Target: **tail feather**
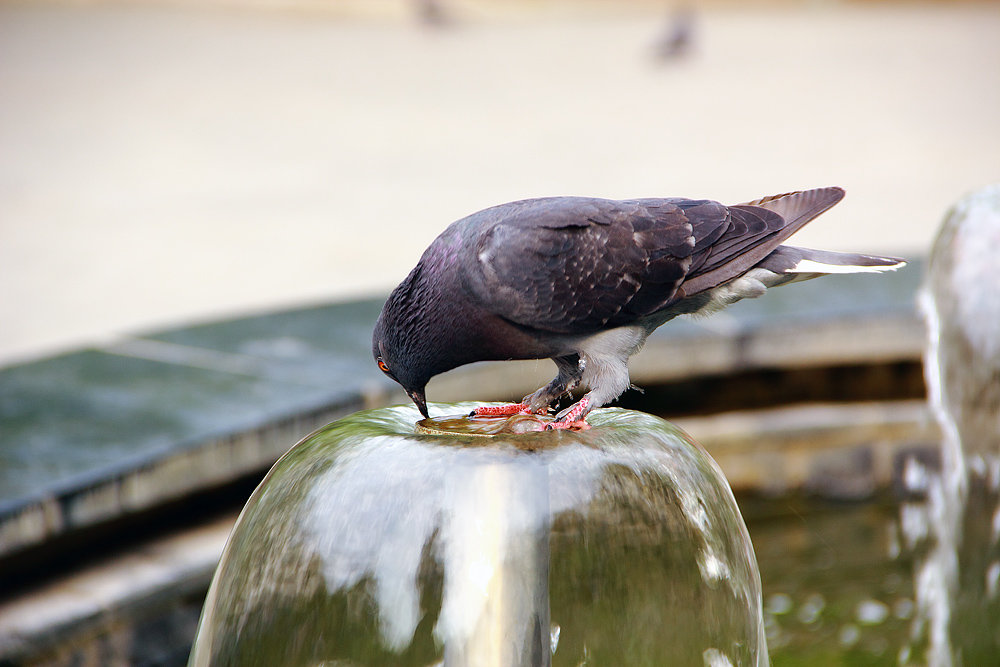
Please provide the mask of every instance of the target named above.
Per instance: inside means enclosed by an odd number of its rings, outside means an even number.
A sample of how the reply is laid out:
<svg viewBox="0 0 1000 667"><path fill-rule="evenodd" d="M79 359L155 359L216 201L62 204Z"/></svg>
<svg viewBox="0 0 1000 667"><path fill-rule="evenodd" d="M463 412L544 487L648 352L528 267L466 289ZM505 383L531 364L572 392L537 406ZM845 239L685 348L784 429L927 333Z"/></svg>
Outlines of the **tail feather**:
<svg viewBox="0 0 1000 667"><path fill-rule="evenodd" d="M819 250L782 245L777 248L756 266L781 274L803 274L802 278L807 276L846 273L856 273L894 271L907 264L900 258L876 256L856 253L847 253Z"/></svg>
<svg viewBox="0 0 1000 667"><path fill-rule="evenodd" d="M752 207L763 208L780 216L785 221L777 231L754 239L746 239L742 250L716 268L689 278L683 283L682 289L686 295L692 295L725 283L744 273L764 260L784 241L807 223L839 202L845 196L845 191L837 186L801 191L797 191L766 197L733 207L729 209L747 209L752 213Z"/></svg>
<svg viewBox="0 0 1000 667"><path fill-rule="evenodd" d="M818 216L842 200L845 195L844 189L839 187L826 187L802 191L796 191L765 197L743 204L743 206L755 206L764 208L778 214L787 221L781 236L783 240L799 229L806 223Z"/></svg>
<svg viewBox="0 0 1000 667"><path fill-rule="evenodd" d="M677 304L671 310L671 314L708 314L744 298L752 298L764 294L767 289L795 282L803 281L829 274L848 273L880 272L896 270L907 263L902 259L853 253L843 253L780 245L744 274L734 280L716 286Z"/></svg>

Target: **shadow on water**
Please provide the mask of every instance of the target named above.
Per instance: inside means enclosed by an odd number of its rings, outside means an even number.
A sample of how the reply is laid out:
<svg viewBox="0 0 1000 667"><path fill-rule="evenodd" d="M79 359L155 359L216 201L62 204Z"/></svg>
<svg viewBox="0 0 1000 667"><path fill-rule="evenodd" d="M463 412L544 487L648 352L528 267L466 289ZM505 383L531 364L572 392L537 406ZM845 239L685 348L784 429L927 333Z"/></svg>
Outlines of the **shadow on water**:
<svg viewBox="0 0 1000 667"><path fill-rule="evenodd" d="M309 664L394 665L767 665L759 575L748 533L725 478L703 449L665 420L612 408L593 412L589 431L483 435L484 420L421 422L424 432L413 432L417 413L411 406L359 412L312 434L281 459L248 502L230 538L207 599L190 665ZM479 434L454 432L472 421ZM436 406L435 411L459 411L461 406Z"/></svg>

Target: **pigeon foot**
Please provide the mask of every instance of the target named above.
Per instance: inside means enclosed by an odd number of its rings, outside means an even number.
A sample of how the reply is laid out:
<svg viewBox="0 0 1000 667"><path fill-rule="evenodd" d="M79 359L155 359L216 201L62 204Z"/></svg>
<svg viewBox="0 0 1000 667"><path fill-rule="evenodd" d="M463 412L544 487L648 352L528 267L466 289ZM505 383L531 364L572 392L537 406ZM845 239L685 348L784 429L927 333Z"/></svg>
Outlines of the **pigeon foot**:
<svg viewBox="0 0 1000 667"><path fill-rule="evenodd" d="M469 416L502 416L518 414L530 414L530 406L526 403L517 403L498 406L484 406L478 407L469 413Z"/></svg>
<svg viewBox="0 0 1000 667"><path fill-rule="evenodd" d="M586 415L590 412L590 400L587 394L576 403L557 415L557 420L546 425L547 430L569 429L584 430L591 428L585 420Z"/></svg>

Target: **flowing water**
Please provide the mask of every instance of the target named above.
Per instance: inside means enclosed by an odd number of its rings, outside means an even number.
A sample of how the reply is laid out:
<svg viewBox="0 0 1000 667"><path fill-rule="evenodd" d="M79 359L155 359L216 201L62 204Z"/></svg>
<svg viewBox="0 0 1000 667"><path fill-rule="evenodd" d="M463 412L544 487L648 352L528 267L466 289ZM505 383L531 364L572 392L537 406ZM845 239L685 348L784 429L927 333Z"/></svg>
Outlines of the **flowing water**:
<svg viewBox="0 0 1000 667"><path fill-rule="evenodd" d="M190 665L568 665L768 665L759 574L749 536L726 480L702 448L666 421L645 414L616 409L598 410L589 417L594 428L582 432L492 433L497 420L432 420L414 433L415 409L402 407L357 413L314 433L281 459L254 493L236 525L209 592ZM461 406L434 406L435 413L461 411Z"/></svg>
<svg viewBox="0 0 1000 667"><path fill-rule="evenodd" d="M993 186L967 196L948 215L933 248L921 304L927 325L928 341L924 364L930 402L942 432L940 469L929 469L916 460L908 461L904 476L909 491L922 498L905 504L899 517L906 548L915 555L915 591L918 611L912 628L911 640L900 653L900 664L928 664L934 667L1000 665L1000 493L1000 280L996 271L1000 263L1000 186Z"/></svg>

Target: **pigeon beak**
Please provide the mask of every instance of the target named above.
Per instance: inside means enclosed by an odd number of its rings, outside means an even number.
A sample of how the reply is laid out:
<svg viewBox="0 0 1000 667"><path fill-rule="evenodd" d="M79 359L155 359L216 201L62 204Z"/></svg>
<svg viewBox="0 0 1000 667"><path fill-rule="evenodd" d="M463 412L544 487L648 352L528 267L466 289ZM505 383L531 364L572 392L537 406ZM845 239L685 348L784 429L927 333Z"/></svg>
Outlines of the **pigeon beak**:
<svg viewBox="0 0 1000 667"><path fill-rule="evenodd" d="M407 390L407 394L416 405L418 409L424 418L429 418L424 391L422 390Z"/></svg>

